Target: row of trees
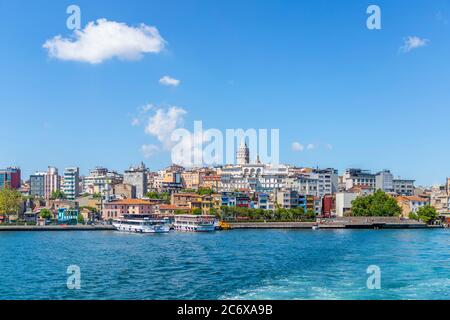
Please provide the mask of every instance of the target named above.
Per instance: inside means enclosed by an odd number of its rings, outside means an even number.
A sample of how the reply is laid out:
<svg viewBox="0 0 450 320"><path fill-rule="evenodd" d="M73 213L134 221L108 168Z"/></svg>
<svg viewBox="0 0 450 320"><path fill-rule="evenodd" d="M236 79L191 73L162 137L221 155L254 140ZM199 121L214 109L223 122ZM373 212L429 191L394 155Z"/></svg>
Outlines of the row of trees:
<svg viewBox="0 0 450 320"><path fill-rule="evenodd" d="M170 197L171 199L170 193L166 192L160 192L162 193L156 192L147 192L146 195L147 198L152 199L156 199L163 200L163 202L168 203L170 203Z"/></svg>
<svg viewBox="0 0 450 320"><path fill-rule="evenodd" d="M244 218L250 220L271 220L292 221L299 220L303 221L310 220L314 220L316 215L313 210L306 210L302 207L294 208L290 209L278 208L275 210L271 210L257 209L241 207L234 207L222 206L220 212L217 213L222 219L227 220L236 220Z"/></svg>

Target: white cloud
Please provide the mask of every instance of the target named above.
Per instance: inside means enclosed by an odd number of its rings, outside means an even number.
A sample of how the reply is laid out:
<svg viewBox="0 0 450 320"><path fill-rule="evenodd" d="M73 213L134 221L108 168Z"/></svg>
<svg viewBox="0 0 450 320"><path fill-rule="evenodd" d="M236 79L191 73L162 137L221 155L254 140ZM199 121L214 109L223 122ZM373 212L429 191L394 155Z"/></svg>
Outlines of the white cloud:
<svg viewBox="0 0 450 320"><path fill-rule="evenodd" d="M141 145L141 151L143 154L145 158L149 158L155 154L159 151L159 148L155 145L151 144Z"/></svg>
<svg viewBox="0 0 450 320"><path fill-rule="evenodd" d="M298 142L293 142L292 145L292 150L296 152L299 152L304 150L304 146Z"/></svg>
<svg viewBox="0 0 450 320"><path fill-rule="evenodd" d="M427 39L422 39L416 36L408 36L408 37L404 39L404 43L403 46L400 47L400 51L404 52L405 53L409 52L414 49L425 46L429 43L429 40Z"/></svg>
<svg viewBox="0 0 450 320"><path fill-rule="evenodd" d="M168 86L178 86L180 84L180 80L173 78L169 76L163 76L159 81L160 84Z"/></svg>
<svg viewBox="0 0 450 320"><path fill-rule="evenodd" d="M315 149L315 145L313 144L308 144L306 148L307 150L311 150Z"/></svg>
<svg viewBox="0 0 450 320"><path fill-rule="evenodd" d="M154 115L148 118L148 122L145 128L145 132L150 135L156 137L163 145L166 150L170 150L171 146L172 146L171 135L174 130L178 128L182 125L184 121L184 117L187 112L184 109L174 106L167 109L160 108L156 110Z"/></svg>
<svg viewBox="0 0 450 320"><path fill-rule="evenodd" d="M329 150L332 150L333 148L334 147L330 144L326 144L326 148Z"/></svg>
<svg viewBox="0 0 450 320"><path fill-rule="evenodd" d="M93 64L97 64L114 57L126 60L136 60L141 58L144 53L159 53L167 43L160 35L157 28L143 24L136 27L131 27L124 23L115 22L104 19L99 19L95 22L89 22L83 30L75 30L71 38L64 38L60 35L54 37L46 41L43 47L48 50L49 56L58 59L85 62Z"/></svg>

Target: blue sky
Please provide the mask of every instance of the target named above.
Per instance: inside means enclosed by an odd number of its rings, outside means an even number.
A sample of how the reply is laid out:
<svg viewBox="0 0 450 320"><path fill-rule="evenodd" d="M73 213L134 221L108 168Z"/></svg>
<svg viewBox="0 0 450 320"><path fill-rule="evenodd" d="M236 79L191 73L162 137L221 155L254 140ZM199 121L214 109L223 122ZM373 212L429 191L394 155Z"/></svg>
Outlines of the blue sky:
<svg viewBox="0 0 450 320"><path fill-rule="evenodd" d="M76 165L85 173L94 166L101 165L121 171L133 163L143 161L152 169L162 168L170 162L170 154L162 149L146 159L141 150L143 144L162 145L156 137L145 133L145 118L140 125L130 125L142 106L153 103L155 109L176 106L185 110L183 126L192 130L193 120L202 120L204 128L280 128L280 162L304 166L334 167L340 169L358 167L374 170L389 168L397 175L416 179L419 184L441 183L450 173L449 125L450 111L450 1L205 1L12 1L0 0L0 36L3 48L0 52L0 106L3 120L0 129L0 166L19 165L26 175L51 165L61 168ZM155 27L166 42L163 50L157 53L144 53L139 60L108 59L96 64L80 61L69 61L50 56L42 44L58 35L69 39L72 33L66 26L66 8L72 4L80 6L82 30L88 22L102 18L137 28L141 23ZM380 5L382 15L382 30L366 29L366 8L371 4ZM405 52L400 49L409 35L424 40L424 45ZM167 75L181 81L178 86L162 86L158 79ZM305 147L302 151L292 151L294 141Z"/></svg>

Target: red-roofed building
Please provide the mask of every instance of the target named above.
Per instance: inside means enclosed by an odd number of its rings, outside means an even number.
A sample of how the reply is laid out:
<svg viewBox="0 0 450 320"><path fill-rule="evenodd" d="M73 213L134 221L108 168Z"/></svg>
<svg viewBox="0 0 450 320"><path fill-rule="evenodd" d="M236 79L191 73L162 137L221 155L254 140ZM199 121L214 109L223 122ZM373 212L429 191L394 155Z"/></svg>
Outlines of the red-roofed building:
<svg viewBox="0 0 450 320"><path fill-rule="evenodd" d="M150 200L134 199L123 199L125 200L120 200L108 202L103 204L102 217L104 220L115 219L120 217L126 214L155 214L156 208L158 202Z"/></svg>

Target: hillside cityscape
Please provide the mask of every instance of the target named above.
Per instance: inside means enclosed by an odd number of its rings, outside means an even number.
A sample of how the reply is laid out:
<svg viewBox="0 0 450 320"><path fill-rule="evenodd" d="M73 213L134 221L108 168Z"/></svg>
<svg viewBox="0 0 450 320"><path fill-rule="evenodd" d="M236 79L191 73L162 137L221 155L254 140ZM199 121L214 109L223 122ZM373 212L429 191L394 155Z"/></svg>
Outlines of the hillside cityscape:
<svg viewBox="0 0 450 320"><path fill-rule="evenodd" d="M377 172L351 167L341 174L334 168L310 168L287 165L273 165L261 163L258 158L251 162L247 144L243 142L236 152L236 164L213 167L189 168L173 165L158 171L150 171L143 163L129 168L122 173L102 167L93 168L88 175L82 176L78 167L69 167L60 172L57 168L49 166L47 171L38 171L25 179L21 175L21 168L11 167L0 170L0 189L15 190L22 195L22 200L16 212L8 212L3 205L0 222L13 221L26 224L108 222L128 214L180 214L217 215L232 211L234 220L253 220L262 218L295 219L303 216L328 218L353 216L352 205L356 199L382 192L394 199L401 210L397 213L368 213L375 216L397 215L402 219L418 219L417 214L423 206L434 208L436 217L448 222L450 215L450 178L446 178L445 184L426 188L415 186L415 180L396 177L389 169Z"/></svg>

